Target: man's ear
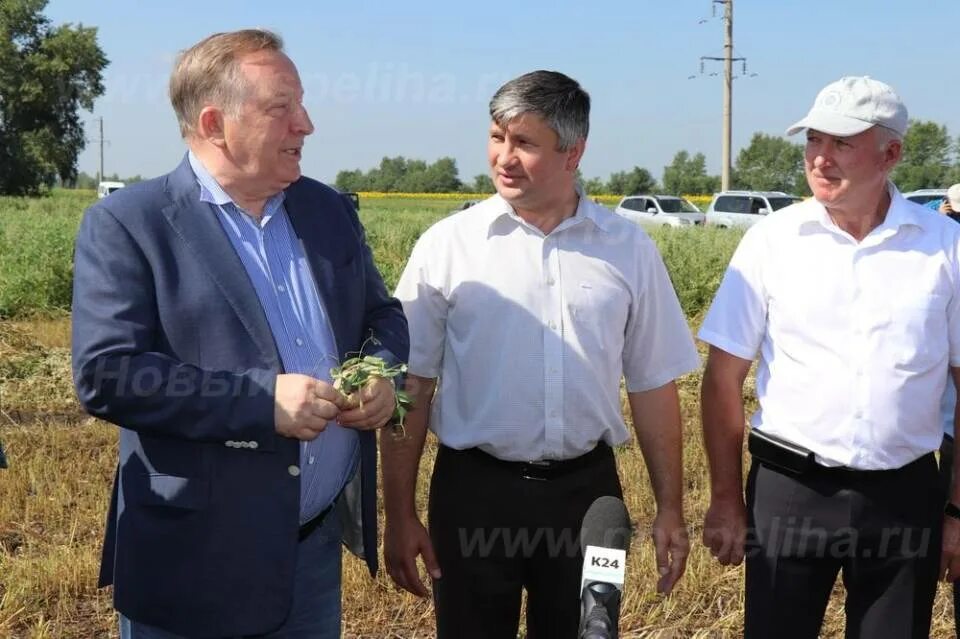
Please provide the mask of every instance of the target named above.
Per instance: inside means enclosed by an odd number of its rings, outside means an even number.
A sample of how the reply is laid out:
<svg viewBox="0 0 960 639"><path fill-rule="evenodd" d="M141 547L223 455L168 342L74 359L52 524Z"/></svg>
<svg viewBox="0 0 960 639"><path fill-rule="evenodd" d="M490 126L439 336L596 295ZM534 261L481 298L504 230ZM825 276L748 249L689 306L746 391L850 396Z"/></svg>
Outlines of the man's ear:
<svg viewBox="0 0 960 639"><path fill-rule="evenodd" d="M225 145L225 117L223 111L219 107L211 106L207 106L202 109L198 118L196 130L198 137L211 143L217 146L221 146Z"/></svg>
<svg viewBox="0 0 960 639"><path fill-rule="evenodd" d="M884 161L887 169L892 170L897 163L901 160L902 154L902 141L894 139L887 144L884 150Z"/></svg>
<svg viewBox="0 0 960 639"><path fill-rule="evenodd" d="M565 164L565 168L570 171L575 171L578 167L585 150L585 139L581 137L573 146L567 150L567 158Z"/></svg>

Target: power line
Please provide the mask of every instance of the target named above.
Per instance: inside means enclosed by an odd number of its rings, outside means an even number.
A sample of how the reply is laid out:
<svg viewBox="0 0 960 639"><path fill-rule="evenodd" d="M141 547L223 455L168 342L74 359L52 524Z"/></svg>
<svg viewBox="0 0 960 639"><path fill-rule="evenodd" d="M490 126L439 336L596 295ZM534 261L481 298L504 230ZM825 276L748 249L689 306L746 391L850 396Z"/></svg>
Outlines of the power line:
<svg viewBox="0 0 960 639"><path fill-rule="evenodd" d="M724 14L723 18L725 27L724 50L722 57L708 56L700 56L700 76L705 75L705 62L723 61L724 74L722 150L721 171L721 190L730 190L731 161L732 117L732 80L738 77L755 77L756 73L747 74L746 58L734 56L733 37L733 0L712 0L712 15L716 18L716 4L724 5ZM741 74L736 77L733 72L733 62L741 62ZM711 72L709 76L717 76L717 72ZM688 79L694 79L697 75L691 75ZM698 23L706 23L705 18Z"/></svg>

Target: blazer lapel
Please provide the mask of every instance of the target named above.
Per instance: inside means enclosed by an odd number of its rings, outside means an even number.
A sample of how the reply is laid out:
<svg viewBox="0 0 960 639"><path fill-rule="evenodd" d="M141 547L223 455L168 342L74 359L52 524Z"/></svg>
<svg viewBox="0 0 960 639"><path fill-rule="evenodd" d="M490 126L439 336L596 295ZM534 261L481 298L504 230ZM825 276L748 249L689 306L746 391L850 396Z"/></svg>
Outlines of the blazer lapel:
<svg viewBox="0 0 960 639"><path fill-rule="evenodd" d="M174 203L164 209L163 213L171 226L183 242L188 245L230 304L271 368L282 370L277 348L259 300L240 259L221 226L211 205L199 201L199 189L188 161L184 161L170 177L171 185L175 191ZM192 187L183 184L185 179L192 182Z"/></svg>

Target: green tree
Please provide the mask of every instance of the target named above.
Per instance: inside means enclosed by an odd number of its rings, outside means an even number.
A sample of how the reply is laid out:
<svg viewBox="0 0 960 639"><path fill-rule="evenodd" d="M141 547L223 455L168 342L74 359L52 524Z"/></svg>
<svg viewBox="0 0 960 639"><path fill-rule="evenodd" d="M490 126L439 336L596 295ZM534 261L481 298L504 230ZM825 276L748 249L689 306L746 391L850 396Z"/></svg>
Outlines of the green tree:
<svg viewBox="0 0 960 639"><path fill-rule="evenodd" d="M809 189L806 180L803 166L804 156L804 147L799 144L794 144L781 137L755 133L749 145L741 150L736 160L734 182L738 188L750 190L773 191L782 191L793 194L809 194Z"/></svg>
<svg viewBox="0 0 960 639"><path fill-rule="evenodd" d="M97 181L95 176L88 175L84 172L80 172L75 178L72 184L72 188L81 189L88 189L92 190L97 188Z"/></svg>
<svg viewBox="0 0 960 639"><path fill-rule="evenodd" d="M425 161L398 156L393 158L383 157L379 166L364 173L360 170L338 172L335 183L340 191L421 192L454 192L462 190L463 186L458 177L458 170L454 159L447 157L441 158L429 166Z"/></svg>
<svg viewBox="0 0 960 639"><path fill-rule="evenodd" d="M83 126L78 113L80 109L92 109L94 100L103 94L102 71L109 62L97 43L97 28L68 25L54 27L42 13L47 0L0 0L0 194L34 194L60 180L70 184L77 177L76 158L85 145Z"/></svg>
<svg viewBox="0 0 960 639"><path fill-rule="evenodd" d="M948 134L946 126L927 121L911 121L903 141L902 158L892 173L891 178L903 192L923 188L935 188L946 186L951 172L952 139Z"/></svg>
<svg viewBox="0 0 960 639"><path fill-rule="evenodd" d="M415 192L446 193L459 191L462 185L458 177L458 171L455 159L448 157L443 157L427 167L424 172L424 186L422 190Z"/></svg>
<svg viewBox="0 0 960 639"><path fill-rule="evenodd" d="M675 155L671 164L664 168L663 181L663 189L666 193L675 195L696 194L708 194L719 190L720 180L718 176L707 176L705 165L705 157L703 153L698 153L691 158L686 150L681 150Z"/></svg>
<svg viewBox="0 0 960 639"><path fill-rule="evenodd" d="M658 186L655 180L647 169L635 166L631 171L618 172L611 174L610 178L607 184L607 192L620 195L630 195L648 193L656 191Z"/></svg>
<svg viewBox="0 0 960 639"><path fill-rule="evenodd" d="M345 192L353 192L363 190L364 176L360 170L355 170L349 171L345 170L338 172L335 181L335 185L338 190Z"/></svg>
<svg viewBox="0 0 960 639"><path fill-rule="evenodd" d="M489 174L479 174L474 177L471 189L473 193L487 194L487 192L491 194L495 192L495 186Z"/></svg>
<svg viewBox="0 0 960 639"><path fill-rule="evenodd" d="M583 181L582 184L585 192L590 195L596 195L607 194L608 192L607 186L602 179L598 177L594 177Z"/></svg>

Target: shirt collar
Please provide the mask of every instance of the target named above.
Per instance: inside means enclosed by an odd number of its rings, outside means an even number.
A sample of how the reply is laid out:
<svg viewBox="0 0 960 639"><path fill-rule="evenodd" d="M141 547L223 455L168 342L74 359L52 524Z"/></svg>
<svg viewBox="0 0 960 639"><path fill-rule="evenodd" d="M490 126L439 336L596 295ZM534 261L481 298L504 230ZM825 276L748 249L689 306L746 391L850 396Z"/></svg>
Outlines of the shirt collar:
<svg viewBox="0 0 960 639"><path fill-rule="evenodd" d="M188 154L188 160L200 187L200 201L220 206L231 205L239 210L243 210L224 190L191 150ZM285 192L282 191L267 199L264 208L264 221L270 218L285 199Z"/></svg>
<svg viewBox="0 0 960 639"><path fill-rule="evenodd" d="M579 183L575 187L579 200L573 216L564 220L555 230L562 230L588 220L602 231L609 232L611 217L603 215L603 209L590 200ZM498 194L494 194L490 199L489 219L488 220L491 225L503 217L508 217L521 224L528 224L516 212L510 203Z"/></svg>
<svg viewBox="0 0 960 639"><path fill-rule="evenodd" d="M903 196L892 182L888 181L887 187L890 198L890 204L882 223L875 228L871 233L890 233L895 232L904 226L923 227L923 220L918 216L917 212ZM837 226L829 215L825 206L819 201L812 199L809 206L803 208L798 220L799 225L803 227L813 224L818 224L822 227L831 230L837 230Z"/></svg>

